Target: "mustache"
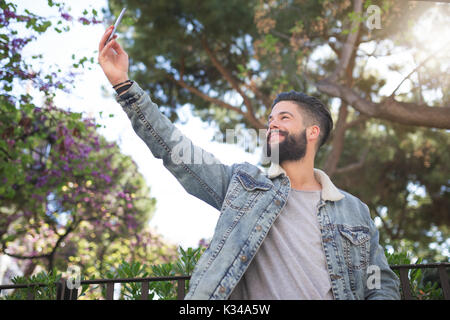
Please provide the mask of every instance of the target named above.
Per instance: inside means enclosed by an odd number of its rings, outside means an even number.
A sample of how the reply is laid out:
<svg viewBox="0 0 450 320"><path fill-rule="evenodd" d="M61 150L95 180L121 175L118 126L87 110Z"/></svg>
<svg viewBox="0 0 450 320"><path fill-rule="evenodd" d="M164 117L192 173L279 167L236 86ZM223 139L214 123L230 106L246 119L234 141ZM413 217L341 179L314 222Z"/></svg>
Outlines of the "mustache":
<svg viewBox="0 0 450 320"><path fill-rule="evenodd" d="M288 136L289 133L286 131L278 130L279 135L280 135L284 137ZM271 136L273 132L271 131L270 131L267 137L267 141L269 141Z"/></svg>

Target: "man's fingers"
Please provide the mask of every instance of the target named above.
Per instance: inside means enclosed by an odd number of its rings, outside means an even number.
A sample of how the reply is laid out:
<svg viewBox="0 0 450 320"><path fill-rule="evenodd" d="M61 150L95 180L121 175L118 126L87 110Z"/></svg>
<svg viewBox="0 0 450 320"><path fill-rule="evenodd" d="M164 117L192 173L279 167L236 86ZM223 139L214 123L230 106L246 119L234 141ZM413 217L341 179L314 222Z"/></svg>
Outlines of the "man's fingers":
<svg viewBox="0 0 450 320"><path fill-rule="evenodd" d="M99 52L101 52L105 46L105 43L108 38L110 35L113 29L113 26L111 26L106 29L106 30L100 41L99 46Z"/></svg>
<svg viewBox="0 0 450 320"><path fill-rule="evenodd" d="M114 35L112 39L107 44L103 46L102 51L99 52L99 56L102 56L106 54L108 50L112 48L113 49L118 53L117 50L117 45L118 45L116 41L115 40L117 37L117 35Z"/></svg>
<svg viewBox="0 0 450 320"><path fill-rule="evenodd" d="M112 43L112 48L120 55L126 55L126 53L117 41L115 41L115 38L118 36L116 35L115 35L113 40L110 41L112 42L114 41L113 45Z"/></svg>

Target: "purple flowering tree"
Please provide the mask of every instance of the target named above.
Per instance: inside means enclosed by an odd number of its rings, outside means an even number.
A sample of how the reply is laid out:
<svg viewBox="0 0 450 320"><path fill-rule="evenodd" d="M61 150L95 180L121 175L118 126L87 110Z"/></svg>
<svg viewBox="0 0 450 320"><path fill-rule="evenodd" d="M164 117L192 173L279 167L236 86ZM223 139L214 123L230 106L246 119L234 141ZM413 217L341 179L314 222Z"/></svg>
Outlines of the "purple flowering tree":
<svg viewBox="0 0 450 320"><path fill-rule="evenodd" d="M16 5L0 0L0 115L0 252L16 259L25 268L25 275L31 275L38 265L44 269L66 271L68 264L74 263L82 267L84 276L100 276L106 265L111 266L125 261L164 262L176 257L176 248L165 244L161 237L149 230L147 226L155 207L156 200L150 197L148 188L134 161L129 157L121 154L118 145L107 141L95 131L97 127L93 119L83 119L81 114L65 111L54 106L54 95L59 90L70 91L75 75L73 71L47 74L33 69L20 53L25 46L52 27L58 32L68 32L70 23L80 23L84 25L101 22L96 19L96 12L85 12L83 17L75 18L60 4L49 1L49 6L57 10L60 16L56 24L25 9L26 15L17 14ZM45 94L45 103L37 106L30 95L20 90L28 83ZM35 34L27 37L20 37L14 29L20 24Z"/></svg>

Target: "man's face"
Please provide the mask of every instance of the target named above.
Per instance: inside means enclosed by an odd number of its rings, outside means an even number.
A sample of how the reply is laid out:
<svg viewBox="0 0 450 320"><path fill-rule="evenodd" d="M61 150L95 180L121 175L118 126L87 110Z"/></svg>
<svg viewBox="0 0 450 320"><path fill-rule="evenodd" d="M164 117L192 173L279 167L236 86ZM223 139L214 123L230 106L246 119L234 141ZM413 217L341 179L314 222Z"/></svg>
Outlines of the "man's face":
<svg viewBox="0 0 450 320"><path fill-rule="evenodd" d="M269 129L267 133L267 155L271 160L273 162L281 164L285 161L293 161L302 159L305 155L307 146L306 129L303 125L303 120L299 111L299 107L294 103L290 101L281 101L274 106L268 120Z"/></svg>

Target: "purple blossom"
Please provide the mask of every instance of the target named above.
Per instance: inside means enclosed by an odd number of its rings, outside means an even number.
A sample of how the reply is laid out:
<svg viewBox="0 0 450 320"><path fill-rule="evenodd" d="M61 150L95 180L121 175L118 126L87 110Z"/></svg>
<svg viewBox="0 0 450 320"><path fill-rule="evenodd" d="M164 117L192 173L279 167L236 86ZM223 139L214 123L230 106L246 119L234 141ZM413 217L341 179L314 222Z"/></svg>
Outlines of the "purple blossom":
<svg viewBox="0 0 450 320"><path fill-rule="evenodd" d="M81 157L86 158L90 155L89 154L92 150L92 148L88 146L84 145L85 146L81 145L79 147L80 155Z"/></svg>
<svg viewBox="0 0 450 320"><path fill-rule="evenodd" d="M15 144L15 140L11 139L7 139L7 143L9 147L13 147Z"/></svg>
<svg viewBox="0 0 450 320"><path fill-rule="evenodd" d="M91 22L91 23L95 24L99 24L104 22L100 20L98 20L95 18L93 18Z"/></svg>
<svg viewBox="0 0 450 320"><path fill-rule="evenodd" d="M50 172L50 173L52 176L61 177L61 172L58 170L52 169Z"/></svg>
<svg viewBox="0 0 450 320"><path fill-rule="evenodd" d="M16 18L18 17L14 12L9 10L10 9L7 8L3 9L3 15L8 19L12 18Z"/></svg>
<svg viewBox="0 0 450 320"><path fill-rule="evenodd" d="M43 197L39 195L33 194L32 193L31 198L32 198L42 202L43 201Z"/></svg>
<svg viewBox="0 0 450 320"><path fill-rule="evenodd" d="M41 176L43 177L39 177L36 184L36 187L40 188L44 186L47 182L48 178L48 176Z"/></svg>
<svg viewBox="0 0 450 320"><path fill-rule="evenodd" d="M130 214L127 214L125 218L125 219L127 223L128 228L131 229L135 229L138 225L136 220L134 216Z"/></svg>
<svg viewBox="0 0 450 320"><path fill-rule="evenodd" d="M105 182L110 183L111 181L111 179L108 175L104 174L100 174L100 176Z"/></svg>
<svg viewBox="0 0 450 320"><path fill-rule="evenodd" d="M77 20L85 25L89 25L90 23L91 22L87 19L83 17L81 17Z"/></svg>
<svg viewBox="0 0 450 320"><path fill-rule="evenodd" d="M70 148L74 143L74 141L71 136L66 136L66 138L64 140L64 144L66 148ZM67 161L67 158L64 160Z"/></svg>
<svg viewBox="0 0 450 320"><path fill-rule="evenodd" d="M29 42L34 38L16 38L11 41L11 47L12 45L11 51L14 53L19 51ZM23 74L23 71L22 72Z"/></svg>
<svg viewBox="0 0 450 320"><path fill-rule="evenodd" d="M202 247L207 248L209 245L207 241L205 241L207 240L203 238L201 239L200 240L198 244L199 247Z"/></svg>
<svg viewBox="0 0 450 320"><path fill-rule="evenodd" d="M73 17L72 19L72 16L67 13L63 12L61 13L61 17L67 21L72 21Z"/></svg>
<svg viewBox="0 0 450 320"><path fill-rule="evenodd" d="M46 83L42 85L39 87L40 92L41 91L48 91L50 87L50 84L48 83Z"/></svg>
<svg viewBox="0 0 450 320"><path fill-rule="evenodd" d="M130 221L129 223L128 221L127 227L128 225L128 229L133 229L137 228L137 223L134 221Z"/></svg>

